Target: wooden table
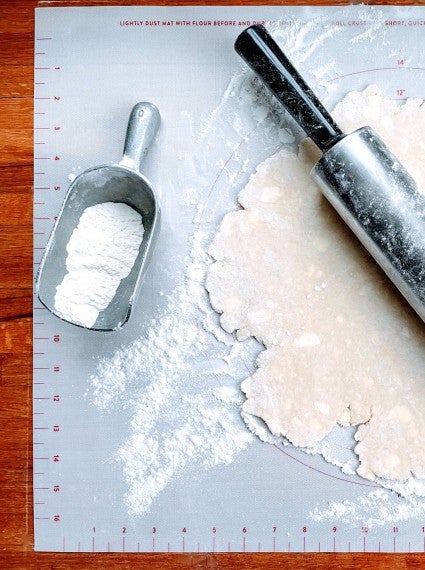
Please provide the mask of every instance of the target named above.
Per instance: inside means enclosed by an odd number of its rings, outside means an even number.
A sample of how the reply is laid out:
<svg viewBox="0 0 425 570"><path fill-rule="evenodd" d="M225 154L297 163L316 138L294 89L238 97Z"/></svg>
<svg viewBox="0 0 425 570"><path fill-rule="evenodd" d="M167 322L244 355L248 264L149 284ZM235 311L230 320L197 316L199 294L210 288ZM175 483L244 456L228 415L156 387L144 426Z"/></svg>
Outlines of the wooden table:
<svg viewBox="0 0 425 570"><path fill-rule="evenodd" d="M8 569L53 568L147 568L151 570L173 568L211 568L272 570L276 568L353 569L377 568L384 569L425 568L425 555L353 554L209 554L190 555L142 554L82 554L36 553L33 550L32 466L32 271L33 103L33 37L35 0L0 0L0 146L0 329L0 489L0 568ZM203 3L190 0L165 2L156 0L134 1L101 0L90 2L68 2L67 5L112 5L159 4L186 5ZM333 3L320 0L304 1L217 1L211 2L216 5L239 4L326 4ZM390 3L407 5L412 2L400 1Z"/></svg>

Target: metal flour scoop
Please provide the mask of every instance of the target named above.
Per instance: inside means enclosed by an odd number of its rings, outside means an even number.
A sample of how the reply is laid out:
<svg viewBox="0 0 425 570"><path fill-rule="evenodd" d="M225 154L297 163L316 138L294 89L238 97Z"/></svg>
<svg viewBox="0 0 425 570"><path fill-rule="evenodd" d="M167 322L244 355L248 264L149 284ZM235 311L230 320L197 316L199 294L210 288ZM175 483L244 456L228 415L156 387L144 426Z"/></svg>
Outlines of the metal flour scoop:
<svg viewBox="0 0 425 570"><path fill-rule="evenodd" d="M104 165L88 169L76 178L70 186L47 244L36 280L36 292L41 302L53 313L62 318L55 309L55 299L56 289L66 274L67 244L85 209L100 203L115 202L126 204L141 214L144 230L143 239L137 257L129 275L121 281L111 302L99 315L95 323L91 328L95 330L117 330L128 320L142 279L150 259L160 225L160 209L157 198L149 182L139 171L140 164L154 139L160 124L160 116L156 107L147 101L134 105L129 119L122 160L116 165Z"/></svg>
<svg viewBox="0 0 425 570"><path fill-rule="evenodd" d="M363 127L351 134L344 135L323 106L282 52L279 47L263 26L254 25L244 30L236 40L235 49L320 149L323 155L313 168L312 175L325 196L360 240L421 318L425 321L425 195L419 191L415 182L398 160L370 127Z"/></svg>

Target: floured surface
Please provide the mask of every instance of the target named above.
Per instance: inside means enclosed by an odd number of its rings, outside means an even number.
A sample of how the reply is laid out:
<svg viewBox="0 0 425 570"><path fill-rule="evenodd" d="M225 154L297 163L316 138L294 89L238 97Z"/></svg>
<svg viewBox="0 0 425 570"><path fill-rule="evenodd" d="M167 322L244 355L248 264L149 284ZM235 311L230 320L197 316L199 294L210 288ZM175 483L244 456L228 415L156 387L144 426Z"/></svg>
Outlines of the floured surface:
<svg viewBox="0 0 425 570"><path fill-rule="evenodd" d="M425 477L425 335L422 322L413 314L324 199L308 176L313 159L310 147L305 146L300 159L287 151L282 151L261 164L238 198L244 210L227 214L209 250L216 262L209 271L207 285L214 308L222 313L221 323L228 332L235 330L240 338L254 336L267 346L259 357L257 371L241 385L247 397L243 410L264 419L273 434L285 436L297 446L311 447L326 436L337 423L358 425L356 452L360 459L359 474L369 479L380 477L403 480L413 476ZM351 93L335 110L334 117L346 132L367 124L373 126L415 177L420 187L425 188L419 159L424 153L420 142L425 126L425 109L417 99L400 106L369 88L362 93Z"/></svg>

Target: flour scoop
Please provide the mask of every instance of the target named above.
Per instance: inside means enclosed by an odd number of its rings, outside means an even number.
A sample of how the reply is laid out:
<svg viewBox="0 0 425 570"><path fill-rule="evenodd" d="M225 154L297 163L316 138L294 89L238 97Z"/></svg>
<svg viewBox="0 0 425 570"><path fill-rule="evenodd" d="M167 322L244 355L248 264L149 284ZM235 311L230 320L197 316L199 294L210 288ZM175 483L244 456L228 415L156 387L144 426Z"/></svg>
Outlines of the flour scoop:
<svg viewBox="0 0 425 570"><path fill-rule="evenodd" d="M140 172L140 164L154 139L160 125L160 114L152 103L142 102L134 106L129 119L122 160L117 165L103 165L86 170L75 179L69 189L46 247L37 277L36 290L41 303L55 314L68 322L95 330L114 330L119 328L128 320L155 244L160 222L160 209L156 195L149 182ZM69 259L67 265L67 261L70 238L88 208L106 203L130 211L139 219L142 218L143 232L139 249L135 249L135 260L126 277L119 280L116 290L107 306L95 313L95 321L88 324L70 310L65 313L57 307L57 288L69 274ZM88 299L87 306L91 303L90 294L80 288L81 294L70 300L80 311L84 310L84 304L79 297ZM107 237L104 250L113 249L114 241L121 238L104 231ZM81 256L90 255L90 238L87 242L88 251ZM109 268L101 267L107 277ZM97 300L98 292L93 291L93 298ZM94 286L90 279L86 282L90 287ZM99 228L94 227L92 234Z"/></svg>
<svg viewBox="0 0 425 570"><path fill-rule="evenodd" d="M289 61L263 26L254 25L242 32L234 44L236 50L323 153L311 173L324 195L397 287L420 317L425 321L425 194L418 189L415 181L370 127L363 127L348 135L344 134Z"/></svg>

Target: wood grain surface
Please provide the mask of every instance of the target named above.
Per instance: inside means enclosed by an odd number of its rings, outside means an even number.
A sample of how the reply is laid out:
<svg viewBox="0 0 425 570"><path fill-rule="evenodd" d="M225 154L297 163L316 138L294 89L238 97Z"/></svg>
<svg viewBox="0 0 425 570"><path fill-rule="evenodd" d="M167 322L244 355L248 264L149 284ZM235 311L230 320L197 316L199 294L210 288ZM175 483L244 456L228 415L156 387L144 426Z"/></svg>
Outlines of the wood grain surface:
<svg viewBox="0 0 425 570"><path fill-rule="evenodd" d="M151 570L175 568L200 569L249 569L269 570L277 568L356 570L370 568L393 570L425 568L425 555L355 554L211 554L188 555L140 554L81 554L37 553L33 551L32 496L32 419L31 415L32 351L32 241L33 125L33 48L34 8L38 5L174 5L209 4L209 2L144 0L145 2L116 0L52 2L37 2L33 0L0 0L0 292L0 518L0 568L8 569L123 568L147 568ZM325 1L226 1L214 0L213 5L262 4L285 5L333 4ZM424 2L375 2L375 4L424 5ZM348 2L332 2L343 5Z"/></svg>

